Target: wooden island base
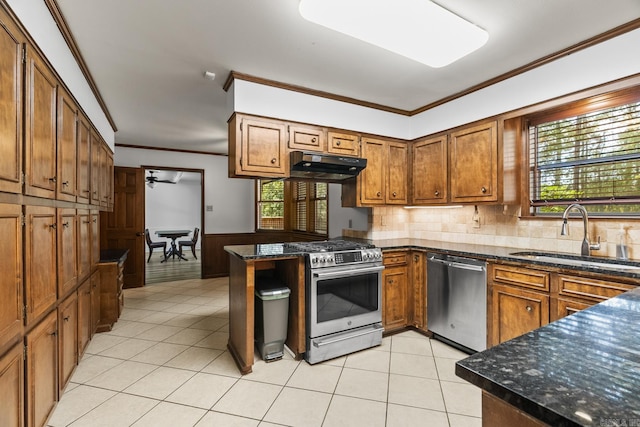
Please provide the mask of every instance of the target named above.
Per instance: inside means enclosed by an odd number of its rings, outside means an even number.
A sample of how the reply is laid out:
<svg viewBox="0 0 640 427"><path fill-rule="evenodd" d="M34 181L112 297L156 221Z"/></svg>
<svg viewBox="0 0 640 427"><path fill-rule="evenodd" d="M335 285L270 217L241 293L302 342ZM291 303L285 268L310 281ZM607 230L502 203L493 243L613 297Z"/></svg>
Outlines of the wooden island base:
<svg viewBox="0 0 640 427"><path fill-rule="evenodd" d="M255 283L259 271L264 271L279 279L286 286L291 290L289 298L289 310L286 345L294 354L299 361L305 351L305 266L303 257L277 257L265 259L255 259L245 260L230 252L229 299L229 340L227 346L240 371L244 375L252 372L252 367L254 359Z"/></svg>

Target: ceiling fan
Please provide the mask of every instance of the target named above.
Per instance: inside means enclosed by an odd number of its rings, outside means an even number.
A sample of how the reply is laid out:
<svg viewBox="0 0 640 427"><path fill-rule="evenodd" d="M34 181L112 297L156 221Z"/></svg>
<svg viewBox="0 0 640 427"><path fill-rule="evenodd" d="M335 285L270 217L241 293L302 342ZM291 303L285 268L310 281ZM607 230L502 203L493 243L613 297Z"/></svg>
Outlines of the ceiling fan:
<svg viewBox="0 0 640 427"><path fill-rule="evenodd" d="M178 181L166 180L159 180L157 176L153 175L157 171L150 170L149 172L149 176L146 177L147 184L150 188L154 188L157 183L163 183L176 184L177 182Z"/></svg>

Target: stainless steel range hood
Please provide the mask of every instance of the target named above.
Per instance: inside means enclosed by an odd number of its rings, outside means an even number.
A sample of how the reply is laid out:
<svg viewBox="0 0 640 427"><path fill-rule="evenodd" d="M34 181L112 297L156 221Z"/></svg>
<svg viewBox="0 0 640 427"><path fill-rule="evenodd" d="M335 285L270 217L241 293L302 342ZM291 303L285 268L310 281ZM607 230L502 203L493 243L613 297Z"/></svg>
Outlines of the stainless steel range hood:
<svg viewBox="0 0 640 427"><path fill-rule="evenodd" d="M305 179L332 182L338 182L355 177L366 167L367 159L344 156L312 152L292 151L290 154L290 177L296 179Z"/></svg>

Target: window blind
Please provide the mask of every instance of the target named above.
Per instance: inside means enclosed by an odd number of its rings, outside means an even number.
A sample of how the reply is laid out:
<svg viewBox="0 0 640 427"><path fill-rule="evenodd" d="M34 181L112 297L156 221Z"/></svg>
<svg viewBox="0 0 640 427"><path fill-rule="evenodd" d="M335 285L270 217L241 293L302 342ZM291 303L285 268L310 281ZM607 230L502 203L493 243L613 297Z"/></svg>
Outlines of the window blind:
<svg viewBox="0 0 640 427"><path fill-rule="evenodd" d="M530 183L531 205L540 213L562 211L561 205L577 202L592 206L588 208L590 212L619 214L640 213L638 205L640 201L640 102L633 102L600 110L529 125L530 166Z"/></svg>

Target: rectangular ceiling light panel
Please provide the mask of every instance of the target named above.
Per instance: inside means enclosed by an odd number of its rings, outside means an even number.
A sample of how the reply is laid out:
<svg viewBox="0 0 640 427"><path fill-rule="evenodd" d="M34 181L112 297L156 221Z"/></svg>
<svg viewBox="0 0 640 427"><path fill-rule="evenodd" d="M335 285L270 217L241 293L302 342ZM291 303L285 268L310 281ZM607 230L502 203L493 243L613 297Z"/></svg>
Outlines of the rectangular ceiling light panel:
<svg viewBox="0 0 640 427"><path fill-rule="evenodd" d="M478 49L486 43L489 35L486 31L428 0L300 0L299 10L302 17L310 21L385 49L432 67L443 67Z"/></svg>

